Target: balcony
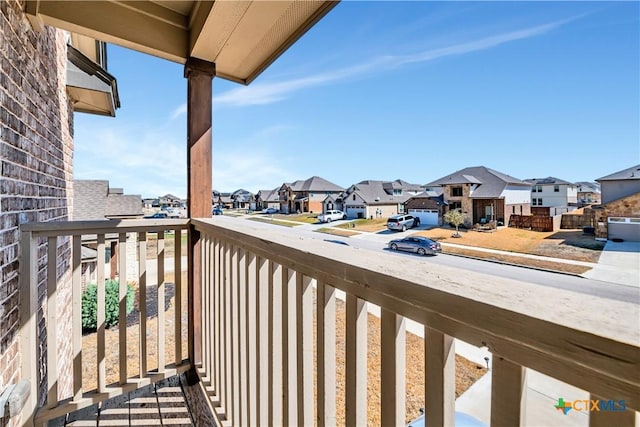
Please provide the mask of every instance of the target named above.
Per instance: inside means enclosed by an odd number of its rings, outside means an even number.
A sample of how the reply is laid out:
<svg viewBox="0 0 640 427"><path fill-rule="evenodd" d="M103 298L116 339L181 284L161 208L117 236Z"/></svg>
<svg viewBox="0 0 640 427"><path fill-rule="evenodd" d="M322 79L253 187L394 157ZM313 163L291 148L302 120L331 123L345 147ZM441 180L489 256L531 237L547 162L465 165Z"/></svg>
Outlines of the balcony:
<svg viewBox="0 0 640 427"><path fill-rule="evenodd" d="M405 340L407 323L418 324L425 336L424 394L428 426L452 426L455 402L454 338L492 351L491 426L511 426L525 424L526 367L588 391L594 399L625 401L627 411L599 411L590 413L589 426L634 425L635 411L640 409L640 332L633 320L639 319L638 304L614 301L606 313L592 297L481 274L466 273L434 265L427 274L417 273L420 259L371 256L371 252L289 235L280 231L255 228L243 220L214 219L144 220L37 223L22 225L21 286L21 351L25 355L22 377L30 380L31 393L22 418L39 426L68 413L188 372L193 393L206 397L198 415L213 417L218 425L336 425L338 412L343 411L346 426L367 424L367 315L370 304L379 307L381 332L381 425L405 425ZM120 281L118 339L113 347L107 343L106 333L104 304L98 304L95 351L83 342L81 316L81 257L83 236L97 243L97 283L104 283L108 268L105 258L105 242L116 239L119 243L118 272L126 272L133 262L137 268L139 317L133 319L126 314L124 279ZM342 308L339 299L345 300L344 404L337 405L336 312ZM169 270L173 270L172 317L164 317ZM137 257L126 253L127 236L136 236ZM188 233L186 264L183 260L183 231ZM154 258L149 260L147 242L155 240ZM127 338L127 328L134 328L135 346ZM175 256L170 258L164 249L172 245ZM99 301L103 300L104 287L98 287ZM157 298L149 298L149 289L157 292ZM87 372L87 362L97 366ZM151 344L164 351L150 351ZM127 364L137 360L136 370ZM155 303L157 316L150 312Z"/></svg>

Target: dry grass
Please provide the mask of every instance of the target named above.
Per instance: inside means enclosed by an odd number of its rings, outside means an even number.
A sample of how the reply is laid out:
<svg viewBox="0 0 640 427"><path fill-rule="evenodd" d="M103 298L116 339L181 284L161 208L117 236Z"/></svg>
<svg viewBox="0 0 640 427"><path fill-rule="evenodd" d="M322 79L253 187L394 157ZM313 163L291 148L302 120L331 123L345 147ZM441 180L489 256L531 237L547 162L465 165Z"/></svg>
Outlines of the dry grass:
<svg viewBox="0 0 640 427"><path fill-rule="evenodd" d="M314 230L314 231L327 234L341 236L348 237L360 234L360 233L353 231L346 230L333 227L324 227Z"/></svg>
<svg viewBox="0 0 640 427"><path fill-rule="evenodd" d="M462 238L453 238L452 234L456 231L449 228L436 228L415 233L442 242L514 252L546 256L580 261L597 262L604 244L594 240L593 236L583 235L582 230L567 230L552 232L541 232L512 228L502 228L492 232L461 231Z"/></svg>
<svg viewBox="0 0 640 427"><path fill-rule="evenodd" d="M375 219L359 219L348 222L350 223L343 224L337 227L343 228L347 228L352 229L359 231L366 232L377 232L386 229L387 218L379 218Z"/></svg>

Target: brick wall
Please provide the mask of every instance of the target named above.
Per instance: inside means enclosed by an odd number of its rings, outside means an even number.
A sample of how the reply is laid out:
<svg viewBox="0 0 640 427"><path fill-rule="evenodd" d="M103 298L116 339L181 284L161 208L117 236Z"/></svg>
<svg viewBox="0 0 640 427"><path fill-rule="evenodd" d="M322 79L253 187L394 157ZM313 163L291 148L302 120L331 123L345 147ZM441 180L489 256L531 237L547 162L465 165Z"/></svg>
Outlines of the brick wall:
<svg viewBox="0 0 640 427"><path fill-rule="evenodd" d="M22 11L21 3L15 0L1 0L0 5L0 228L0 336L0 392L7 384L16 382L20 375L18 286L20 257L19 236L19 223L35 221L60 221L69 219L72 194L72 106L66 95L66 35L61 31L47 28L42 32L33 32ZM58 276L59 282L58 305L60 313L58 336L70 336L69 313L71 308L69 279L69 241L58 240ZM38 326L41 332L45 328L43 304L46 292L44 286L46 259L46 248L39 247L40 283L38 291L40 306ZM61 340L60 355L70 354L70 344ZM59 366L60 378L71 379L66 366ZM62 396L69 391L71 384L59 384ZM46 336L41 334L40 346L45 345Z"/></svg>

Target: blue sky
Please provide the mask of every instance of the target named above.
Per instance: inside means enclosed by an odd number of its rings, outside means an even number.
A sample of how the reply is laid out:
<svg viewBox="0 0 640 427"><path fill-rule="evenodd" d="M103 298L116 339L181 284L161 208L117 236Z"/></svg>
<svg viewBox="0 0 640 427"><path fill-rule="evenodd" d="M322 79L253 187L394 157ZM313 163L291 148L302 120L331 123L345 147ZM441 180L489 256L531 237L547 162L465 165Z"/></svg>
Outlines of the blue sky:
<svg viewBox="0 0 640 427"><path fill-rule="evenodd" d="M272 189L284 183L317 175L345 187L365 179L401 179L422 185L465 167L483 165L522 179L553 176L570 181L588 181L640 163L640 2L369 2L343 1L248 87L218 79L213 81L213 187L220 191ZM151 197L169 193L186 196L186 83L181 65L110 45L108 68L117 79L122 106L113 118L75 114L75 177L79 179L108 179L112 187L124 187L126 193Z"/></svg>

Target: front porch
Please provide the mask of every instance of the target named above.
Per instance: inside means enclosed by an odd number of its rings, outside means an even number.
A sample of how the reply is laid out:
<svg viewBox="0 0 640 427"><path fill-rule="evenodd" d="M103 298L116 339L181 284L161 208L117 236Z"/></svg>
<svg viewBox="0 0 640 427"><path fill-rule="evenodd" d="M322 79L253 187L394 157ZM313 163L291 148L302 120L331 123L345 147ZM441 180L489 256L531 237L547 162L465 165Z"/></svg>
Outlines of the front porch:
<svg viewBox="0 0 640 427"><path fill-rule="evenodd" d="M527 367L590 392L593 399L624 401L627 411L602 411L590 413L589 425L633 425L640 394L638 330L630 326L639 315L636 303L615 302L613 311L602 313L595 298L480 274L460 275L458 271L434 265L427 275L416 273L418 259L397 260L313 239L304 239L275 230L254 227L241 220L218 218L182 220L138 220L27 224L22 226L24 254L21 309L23 354L32 355L23 366L23 377L31 380L32 397L43 396L26 408L25 417L32 411L35 425L46 425L48 421L191 370L196 393L207 397L205 406L197 411L198 417L211 413L217 425L336 425L337 414L343 408L347 426L367 423L367 352L367 311L370 304L380 307L381 383L380 425L402 425L414 415L406 412L405 328L408 322L421 328L425 336L424 397L429 425L452 425L455 397L454 337L492 352L491 425L523 425ZM89 389L81 373L87 356L81 344L79 259L81 235L92 234L102 243L105 234L118 234L123 241L128 233L137 233L141 247L150 233L177 237L184 228L198 235L199 256L182 265L180 257L174 257L174 271L189 270L198 263L200 274L182 283L176 274L176 297L185 286L188 298L176 298L174 305L188 307L187 325L181 325L181 316L164 319L158 306L158 328L151 335L147 330L148 314L140 312L140 346L134 350L123 337L113 349L104 346L103 307L98 313L97 389ZM56 325L57 304L68 285L62 281L56 253L67 245L71 253L72 351L64 352L66 340ZM159 296L165 291L163 244L158 245L157 260L119 258L119 271L127 271L126 262L138 262L140 283L148 281L147 264L157 263ZM342 326L345 332L344 379L337 378L336 334ZM107 380L105 362L109 352L119 355L115 384ZM345 300L345 326L336 324L337 298ZM148 365L148 341L157 343L157 366ZM104 256L98 256L98 284L104 277ZM140 359L139 369L130 372L126 362L132 358ZM38 289L45 290L42 310L37 309ZM344 392L344 408L336 407L337 393ZM36 275L37 265L46 265L46 278ZM182 340L189 342L187 358L182 357ZM119 329L127 326L126 313L121 312ZM173 333L176 341L166 345L166 337ZM64 392L66 382L72 383L71 393ZM43 333L47 344L39 349ZM211 425L194 420L194 425Z"/></svg>

